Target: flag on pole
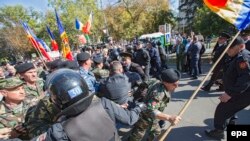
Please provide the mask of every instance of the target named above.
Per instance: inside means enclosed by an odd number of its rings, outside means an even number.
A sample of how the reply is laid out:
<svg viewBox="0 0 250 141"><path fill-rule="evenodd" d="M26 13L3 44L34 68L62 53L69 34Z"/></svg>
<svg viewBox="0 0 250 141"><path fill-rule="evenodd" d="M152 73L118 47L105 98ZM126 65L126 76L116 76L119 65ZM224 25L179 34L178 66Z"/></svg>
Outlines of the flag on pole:
<svg viewBox="0 0 250 141"><path fill-rule="evenodd" d="M88 19L87 23L84 25L83 29L83 33L88 34L90 34L90 29L92 25L93 16L93 12L91 10L91 12Z"/></svg>
<svg viewBox="0 0 250 141"><path fill-rule="evenodd" d="M51 31L48 25L46 25L46 28L51 40L51 46L53 51L58 51L58 45L56 41L55 42L55 37Z"/></svg>
<svg viewBox="0 0 250 141"><path fill-rule="evenodd" d="M41 44L38 44L40 43L36 40L37 38L36 36L29 27L27 23L20 21L26 33L29 40L33 46L35 48L40 51L45 58L50 61L51 61L51 58L50 57Z"/></svg>
<svg viewBox="0 0 250 141"><path fill-rule="evenodd" d="M83 31L83 29L84 25L77 19L75 21L75 26L77 30Z"/></svg>
<svg viewBox="0 0 250 141"><path fill-rule="evenodd" d="M41 46L47 51L45 52L50 52L51 50L43 40L38 38L35 38L36 40L40 45Z"/></svg>
<svg viewBox="0 0 250 141"><path fill-rule="evenodd" d="M69 60L74 60L70 49L68 38L63 26L57 13L55 9L55 11L56 19L58 28L62 42L62 49L63 57L64 57Z"/></svg>
<svg viewBox="0 0 250 141"><path fill-rule="evenodd" d="M206 5L214 12L221 17L230 23L234 25L240 30L246 29L250 22L250 0L203 0Z"/></svg>

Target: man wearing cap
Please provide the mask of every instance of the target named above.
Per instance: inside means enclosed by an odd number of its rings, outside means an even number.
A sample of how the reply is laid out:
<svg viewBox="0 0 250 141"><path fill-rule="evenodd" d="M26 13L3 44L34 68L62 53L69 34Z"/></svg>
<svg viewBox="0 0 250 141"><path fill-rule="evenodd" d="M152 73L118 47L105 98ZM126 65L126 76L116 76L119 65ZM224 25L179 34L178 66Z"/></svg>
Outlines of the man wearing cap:
<svg viewBox="0 0 250 141"><path fill-rule="evenodd" d="M151 57L150 62L151 66L150 71L150 75L154 77L158 78L158 76L161 70L161 61L160 57L159 52L155 47L155 43L153 42L151 43L147 43L147 49L149 53L150 59Z"/></svg>
<svg viewBox="0 0 250 141"><path fill-rule="evenodd" d="M212 54L213 54L213 58L212 60L214 64L223 52L227 46L228 44L228 40L230 39L230 35L226 34L228 33L222 32L219 38L217 43L214 48ZM225 55L216 66L213 71L213 73L208 83L203 87L202 86L202 90L206 91L210 91L210 89L216 81L217 80L222 78L223 73L222 69L223 71L223 65L225 61L226 57ZM223 90L223 87L221 83L218 90Z"/></svg>
<svg viewBox="0 0 250 141"><path fill-rule="evenodd" d="M223 78L223 82L225 86L225 92L219 98L221 102L220 102L215 111L214 120L214 125L215 129L211 130L207 130L205 131L208 136L218 139L220 139L224 138L224 129L226 128L227 122L226 124L227 119L229 119L234 116L234 114L238 112L246 107L250 105L250 74L250 53L247 49L246 51L244 41L241 37L237 37L230 47L227 52L228 56L232 59L227 66L228 66L225 70L225 72Z"/></svg>
<svg viewBox="0 0 250 141"><path fill-rule="evenodd" d="M0 80L0 95L3 96L3 100L0 103L0 139L4 139L20 137L21 139L22 133L23 135L26 131L22 124L24 121L24 117L29 106L24 102L25 96L25 92L23 88L23 86L24 82L18 78L14 77L6 79L4 79Z"/></svg>
<svg viewBox="0 0 250 141"><path fill-rule="evenodd" d="M124 52L119 55L122 57L122 62L124 71L126 72L130 71L131 72L135 72L139 74L144 81L146 81L148 78L146 74L144 72L141 66L140 65L135 63L131 61L132 57L132 54Z"/></svg>
<svg viewBox="0 0 250 141"><path fill-rule="evenodd" d="M249 52L250 50L250 29L246 30L245 30L241 32L241 36L243 39L246 45L246 48Z"/></svg>
<svg viewBox="0 0 250 141"><path fill-rule="evenodd" d="M138 41L135 45L136 45L136 50L133 61L141 66L144 71L144 72L147 77L148 78L149 78L150 66L150 56L147 50L143 48L143 46L142 42Z"/></svg>
<svg viewBox="0 0 250 141"><path fill-rule="evenodd" d="M25 63L15 66L16 69L18 74L20 74L20 79L22 79L26 84L24 85L24 89L26 94L26 98L25 101L31 105L36 105L39 100L40 99L44 97L43 87L44 83L42 79L38 78L37 73L37 71L33 63Z"/></svg>
<svg viewBox="0 0 250 141"><path fill-rule="evenodd" d="M95 91L99 88L98 87L95 76L94 75L90 70L91 68L92 61L90 57L91 57L89 53L83 52L78 54L77 55L77 60L80 67L79 70L80 75L83 77L87 84L89 88L89 91L92 93L97 92Z"/></svg>
<svg viewBox="0 0 250 141"><path fill-rule="evenodd" d="M109 71L104 69L103 68L103 58L100 56L95 56L93 59L94 65L94 69L92 71L94 74L97 81L98 81L103 78L107 78L109 75Z"/></svg>
<svg viewBox="0 0 250 141"><path fill-rule="evenodd" d="M141 117L137 123L136 123L131 135L129 139L131 141L136 141L141 140L145 138L145 134L148 129L149 133L149 137L147 137L147 139L152 140L156 139L157 137L161 132L161 130L158 124L159 120L166 120L170 122L170 123L174 125L178 123L179 122L181 118L178 116L165 114L163 111L170 99L171 94L178 86L179 81L180 77L180 72L176 70L172 69L167 69L162 71L161 72L161 81L155 79L151 79L144 84L141 84L142 87L139 87L137 92L135 93L137 94L141 94L141 98L136 98L136 100L141 101L147 104L147 109L146 111L141 113Z"/></svg>

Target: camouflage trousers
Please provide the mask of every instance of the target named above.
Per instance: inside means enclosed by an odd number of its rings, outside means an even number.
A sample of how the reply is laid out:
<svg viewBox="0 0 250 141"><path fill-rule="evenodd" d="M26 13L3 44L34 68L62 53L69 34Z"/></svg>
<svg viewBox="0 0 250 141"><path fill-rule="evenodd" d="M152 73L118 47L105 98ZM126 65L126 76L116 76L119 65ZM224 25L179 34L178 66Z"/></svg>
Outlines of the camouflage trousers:
<svg viewBox="0 0 250 141"><path fill-rule="evenodd" d="M153 122L149 122L145 120L141 119L135 124L135 125L133 129L132 130L131 136L129 137L128 141L142 141L140 140L152 141L156 139L160 134L161 133L161 129L158 124L158 121L160 120L154 120Z"/></svg>

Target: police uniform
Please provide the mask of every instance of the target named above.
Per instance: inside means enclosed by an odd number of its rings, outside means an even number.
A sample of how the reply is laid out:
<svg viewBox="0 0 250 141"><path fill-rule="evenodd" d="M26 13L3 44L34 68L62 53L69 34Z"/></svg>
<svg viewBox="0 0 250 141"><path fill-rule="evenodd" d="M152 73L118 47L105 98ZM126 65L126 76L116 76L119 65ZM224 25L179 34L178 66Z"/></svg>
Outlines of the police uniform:
<svg viewBox="0 0 250 141"><path fill-rule="evenodd" d="M94 75L91 71L87 70L86 70L82 67L80 65L79 72L80 74L86 82L89 88L89 91L92 93L96 92L97 88L98 90L98 85L96 81L96 79ZM85 52L77 54L77 61L85 61L89 59L90 58L90 54L89 54Z"/></svg>
<svg viewBox="0 0 250 141"><path fill-rule="evenodd" d="M224 55L222 59L220 61L215 67L213 71L213 73L209 81L202 89L206 91L210 91L210 89L215 82L216 80L221 79L222 79L223 73L223 68L225 61L225 60L227 57L227 55ZM226 41L224 44L220 45L217 43L214 48L212 52L214 55L212 60L214 64L215 63L223 52L227 46L228 45ZM230 35L226 34L228 33L222 32L220 36L220 38L222 37L228 39L230 38ZM221 84L219 89L223 89L223 88L222 84Z"/></svg>
<svg viewBox="0 0 250 141"><path fill-rule="evenodd" d="M246 49L249 51L250 51L250 38L249 40L250 36L249 38L250 35L250 28L249 30L245 30L241 32L241 36L249 37L247 38L249 39L245 40Z"/></svg>
<svg viewBox="0 0 250 141"><path fill-rule="evenodd" d="M146 50L142 48L138 50L136 50L134 57L133 61L132 59L133 62L138 64L142 67L144 71L146 76L148 77L146 78L149 78L150 66L150 56L147 50ZM138 42L137 45L142 43Z"/></svg>
<svg viewBox="0 0 250 141"><path fill-rule="evenodd" d="M132 125L138 120L142 107L138 106L130 110L125 109L121 107L115 103L105 98L99 99L89 92L88 87L85 81L81 78L79 74L65 69L66 70L53 74L55 75L50 82L50 87L48 90L51 94L54 99L56 105L60 107L61 111L60 115L66 117L59 123L55 124L45 133L34 139L35 140L69 140L73 141L82 140L105 140L114 141L119 139L115 125L116 122L120 122L125 124ZM59 84L57 83L63 80L65 81Z"/></svg>
<svg viewBox="0 0 250 141"><path fill-rule="evenodd" d="M226 127L226 120L230 118L236 113L241 110L250 105L250 74L250 52L245 49L242 50L242 51L238 53L235 57L233 57L226 70L223 77L223 82L225 86L225 93L232 97L226 102L220 102L216 109L214 117L214 124L215 130L208 130L206 131L207 135L217 138L224 138L224 130ZM243 40L241 38L237 37L233 43L231 47L235 47L235 45L244 44Z"/></svg>
<svg viewBox="0 0 250 141"><path fill-rule="evenodd" d="M18 125L22 124L24 122L24 118L27 111L29 107L29 105L24 102L24 101L19 104L11 109L7 106L4 100L4 98L0 103L0 129L5 128L13 128L17 126ZM24 82L17 78L13 77L11 78L0 80L0 90L4 89L13 88L17 87L24 84Z"/></svg>
<svg viewBox="0 0 250 141"><path fill-rule="evenodd" d="M150 75L155 76L153 77L157 77L159 74L161 70L161 61L160 57L159 52L155 47L150 47L152 48L148 48L148 50L150 58L151 69L150 70Z"/></svg>

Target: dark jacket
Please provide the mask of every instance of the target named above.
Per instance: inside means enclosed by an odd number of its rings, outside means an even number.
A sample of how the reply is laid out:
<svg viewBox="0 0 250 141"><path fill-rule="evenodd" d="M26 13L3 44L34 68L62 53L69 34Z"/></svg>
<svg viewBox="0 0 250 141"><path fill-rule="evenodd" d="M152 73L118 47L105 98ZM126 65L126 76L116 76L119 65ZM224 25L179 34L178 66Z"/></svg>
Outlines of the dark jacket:
<svg viewBox="0 0 250 141"><path fill-rule="evenodd" d="M139 64L131 62L131 63L127 71L134 72L138 73L144 81L145 79L146 81L147 77L144 72L142 68Z"/></svg>
<svg viewBox="0 0 250 141"><path fill-rule="evenodd" d="M118 122L129 125L134 125L132 124L136 123L139 118L139 114L141 111L139 107L137 107L131 110L127 110L119 106L113 102L105 98L101 98L101 100L100 101L103 108L105 110L109 117L105 117L111 119L112 122L113 120L114 125ZM36 139L44 137L46 141L55 141L53 140L60 141L69 141L70 139L66 131L66 130L69 132L71 131L66 129L63 129L68 126L64 124L67 124L68 120L72 120L71 119L67 119L67 120L60 123L57 123L52 126L46 133L47 134L43 134L32 140L33 141L38 140ZM95 130L100 130L98 126L99 124L94 125L90 127L84 126L82 126L86 124L82 123L78 123L80 124L76 124L76 126L79 125L79 127L75 127L77 130L77 128L85 130ZM98 117L99 112L92 111L92 113L90 113L95 115L86 115L86 116L94 118L96 117L96 120L98 120L99 116ZM96 138L98 136L104 136L104 135L106 131L109 132L111 132L107 130L113 130L111 129L105 130L104 128L103 133L92 133L96 136L93 137ZM86 111L91 111L91 109L87 109ZM82 121L85 121L87 119L82 119ZM113 140L115 141L115 138L110 140L114 141ZM81 114L77 115L79 116L83 115ZM93 101L92 104L89 106L93 105ZM72 124L75 124L73 121ZM82 122L80 121L78 120L78 122ZM71 134L75 134L73 133L71 132ZM78 137L73 137L76 138Z"/></svg>
<svg viewBox="0 0 250 141"><path fill-rule="evenodd" d="M150 65L150 57L148 51L142 48L138 50L135 52L135 55L133 61L134 62L140 65L141 66L149 67Z"/></svg>
<svg viewBox="0 0 250 141"><path fill-rule="evenodd" d="M224 72L223 80L225 91L228 95L232 96L236 96L242 94L249 94L250 92L250 66L250 53L248 50L244 49L244 50L240 52L237 56L233 58L231 62L229 63L228 68L227 67L225 74Z"/></svg>

